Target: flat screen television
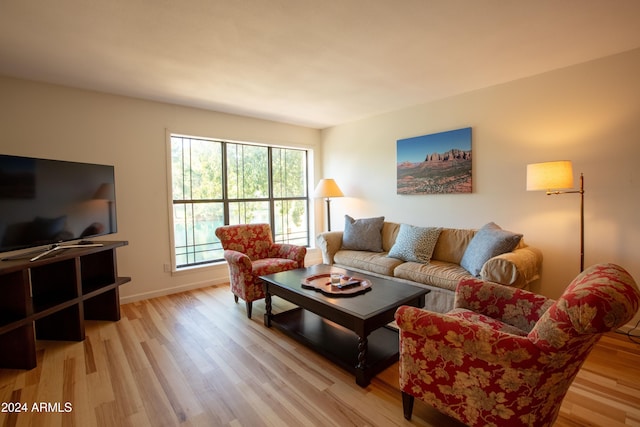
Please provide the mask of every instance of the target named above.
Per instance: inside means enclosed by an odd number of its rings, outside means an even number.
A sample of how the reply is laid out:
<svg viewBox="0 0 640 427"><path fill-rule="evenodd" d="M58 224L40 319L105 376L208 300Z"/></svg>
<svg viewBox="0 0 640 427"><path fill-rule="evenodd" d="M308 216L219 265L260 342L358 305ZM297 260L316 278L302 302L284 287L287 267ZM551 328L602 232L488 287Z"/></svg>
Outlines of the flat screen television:
<svg viewBox="0 0 640 427"><path fill-rule="evenodd" d="M115 204L115 175L113 166L5 155L0 154L0 253L22 249L50 245L77 240L82 240L117 232Z"/></svg>

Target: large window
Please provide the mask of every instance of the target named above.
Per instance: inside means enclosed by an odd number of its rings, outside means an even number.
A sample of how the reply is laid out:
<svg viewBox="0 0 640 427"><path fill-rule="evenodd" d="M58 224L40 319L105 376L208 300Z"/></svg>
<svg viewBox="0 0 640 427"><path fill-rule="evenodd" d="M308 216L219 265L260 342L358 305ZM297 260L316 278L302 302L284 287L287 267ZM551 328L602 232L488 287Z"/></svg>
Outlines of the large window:
<svg viewBox="0 0 640 427"><path fill-rule="evenodd" d="M223 260L223 251L214 231L219 225L264 222L271 225L275 242L309 246L309 202L307 192L308 152L303 149L277 147L175 135L171 135L171 167L173 222L173 236L175 256L175 264L178 268Z"/></svg>

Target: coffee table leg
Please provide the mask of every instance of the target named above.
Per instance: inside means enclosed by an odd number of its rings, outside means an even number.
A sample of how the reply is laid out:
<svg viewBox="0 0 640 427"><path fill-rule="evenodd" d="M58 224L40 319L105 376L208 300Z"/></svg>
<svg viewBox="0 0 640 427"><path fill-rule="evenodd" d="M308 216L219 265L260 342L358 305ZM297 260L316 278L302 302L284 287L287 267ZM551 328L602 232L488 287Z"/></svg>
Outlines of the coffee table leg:
<svg viewBox="0 0 640 427"><path fill-rule="evenodd" d="M358 347L358 363L356 367L356 382L359 386L364 387L370 384L370 379L366 369L366 361L368 349L368 340L366 336L365 337L359 336Z"/></svg>
<svg viewBox="0 0 640 427"><path fill-rule="evenodd" d="M271 294L269 293L267 288L267 292L265 294L265 304L266 312L264 316L264 322L265 326L270 327L271 327L272 304Z"/></svg>

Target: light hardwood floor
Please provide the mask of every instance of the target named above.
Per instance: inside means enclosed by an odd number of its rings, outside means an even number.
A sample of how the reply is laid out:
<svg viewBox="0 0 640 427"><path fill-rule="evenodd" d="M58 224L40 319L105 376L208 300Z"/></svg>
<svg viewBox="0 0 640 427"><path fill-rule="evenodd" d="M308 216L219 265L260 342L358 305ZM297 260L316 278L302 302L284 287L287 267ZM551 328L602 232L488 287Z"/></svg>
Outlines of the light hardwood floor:
<svg viewBox="0 0 640 427"><path fill-rule="evenodd" d="M264 302L255 302L252 320L246 318L244 304L235 304L227 286L219 286L123 305L120 322L88 322L86 341L80 343L39 341L38 367L30 371L0 369L0 402L19 402L27 404L28 413L0 413L0 424L4 426L318 426L457 426L461 425L416 400L412 422L403 419L396 364L377 376L367 388L359 388L351 375L277 331L263 326ZM640 426L640 345L632 343L626 337L611 333L602 339L583 367L564 401L556 426ZM274 298L275 309L284 309L288 303ZM34 406L50 412L34 412ZM49 406L41 408L40 401Z"/></svg>

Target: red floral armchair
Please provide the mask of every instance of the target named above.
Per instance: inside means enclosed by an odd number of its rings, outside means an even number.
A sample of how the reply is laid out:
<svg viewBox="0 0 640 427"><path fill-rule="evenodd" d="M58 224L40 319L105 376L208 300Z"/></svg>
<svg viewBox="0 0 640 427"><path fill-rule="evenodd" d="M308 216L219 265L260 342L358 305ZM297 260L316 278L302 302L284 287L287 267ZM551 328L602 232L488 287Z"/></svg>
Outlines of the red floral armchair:
<svg viewBox="0 0 640 427"><path fill-rule="evenodd" d="M405 418L410 420L415 397L470 426L551 426L557 417L562 400L582 364L602 333L619 327L632 319L639 307L640 293L632 277L622 268L613 264L594 265L576 277L557 301L522 290L473 279L462 281L457 287L455 308L444 315L406 306L398 308L395 318L400 329L400 384Z"/></svg>
<svg viewBox="0 0 640 427"><path fill-rule="evenodd" d="M265 297L262 281L259 280L259 276L303 267L306 251L305 247L288 244L277 244L273 242L271 230L269 224L243 224L237 225L222 226L216 229L216 235L221 242L224 252L224 257L229 266L231 291L237 304L239 298L246 302L247 317L251 318L252 308L252 302Z"/></svg>

